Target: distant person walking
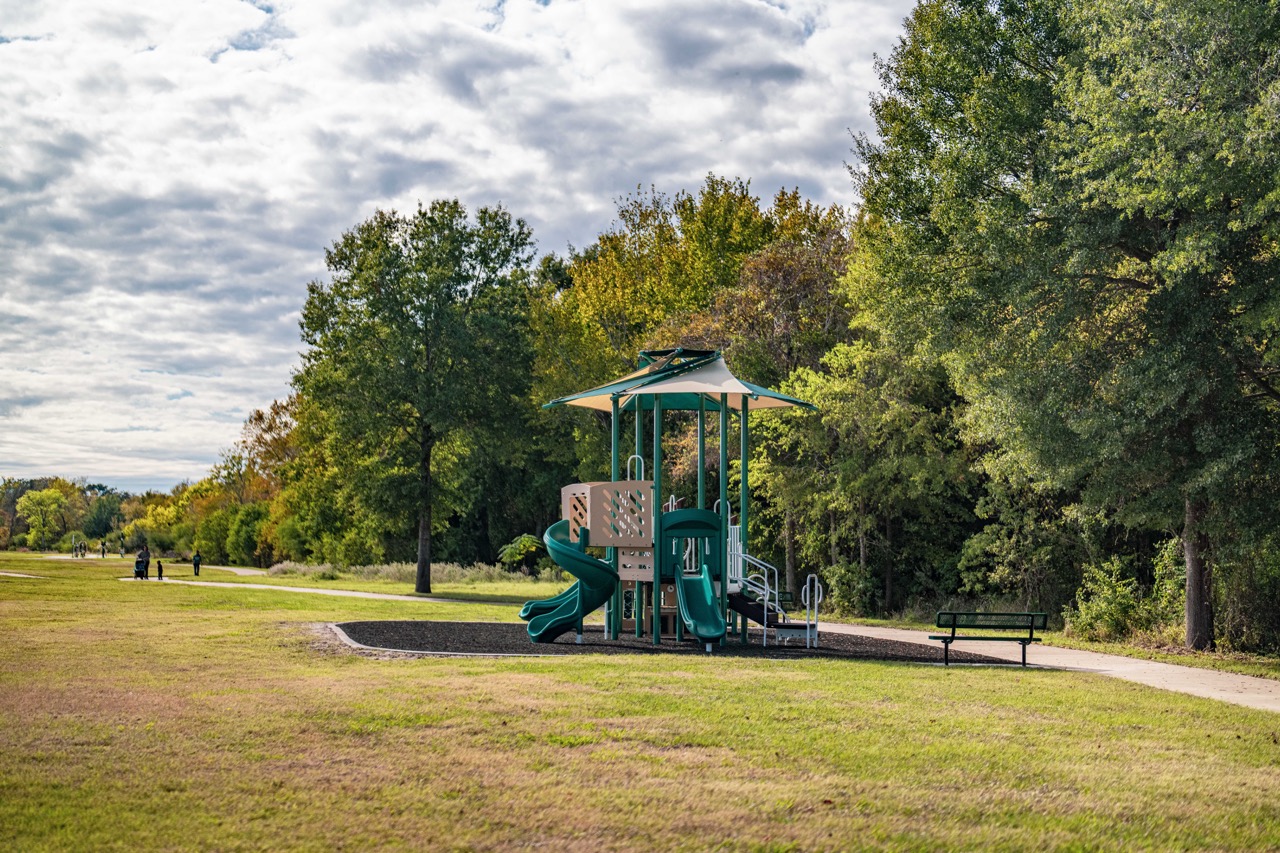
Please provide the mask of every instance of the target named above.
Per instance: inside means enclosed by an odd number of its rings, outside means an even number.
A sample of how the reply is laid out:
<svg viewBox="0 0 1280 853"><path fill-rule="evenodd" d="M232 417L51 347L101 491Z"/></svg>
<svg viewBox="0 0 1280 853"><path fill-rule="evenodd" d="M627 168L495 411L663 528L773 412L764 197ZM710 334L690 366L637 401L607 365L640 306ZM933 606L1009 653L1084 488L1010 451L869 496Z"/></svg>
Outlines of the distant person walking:
<svg viewBox="0 0 1280 853"><path fill-rule="evenodd" d="M104 540L100 540L100 551L101 559L105 559L106 554L107 550L107 545L104 538Z"/></svg>
<svg viewBox="0 0 1280 853"><path fill-rule="evenodd" d="M157 574L158 580L163 581L163 564L161 560L157 560Z"/></svg>
<svg viewBox="0 0 1280 853"><path fill-rule="evenodd" d="M195 578L199 576L202 557L197 548L192 557L192 564Z"/></svg>
<svg viewBox="0 0 1280 853"><path fill-rule="evenodd" d="M142 563L143 579L149 579L150 553L149 548L145 543L138 554L138 560Z"/></svg>

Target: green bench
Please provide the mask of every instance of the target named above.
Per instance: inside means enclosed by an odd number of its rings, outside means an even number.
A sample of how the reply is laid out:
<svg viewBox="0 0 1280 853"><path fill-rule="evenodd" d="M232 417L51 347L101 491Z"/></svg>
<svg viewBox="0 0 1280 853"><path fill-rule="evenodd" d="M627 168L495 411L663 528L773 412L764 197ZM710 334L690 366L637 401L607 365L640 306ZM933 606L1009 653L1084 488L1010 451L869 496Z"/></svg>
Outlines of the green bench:
<svg viewBox="0 0 1280 853"><path fill-rule="evenodd" d="M1040 642L1041 638L1034 636L1035 629L1044 630L1047 626L1047 614L1032 612L968 612L938 611L936 618L936 627L951 630L949 635L931 635L929 639L942 641L944 648L944 663L949 666L949 648L951 643L957 641L1017 641L1022 647L1022 666L1026 667L1026 649L1031 642ZM1027 632L1025 636L996 635L992 636L972 635L957 635L957 630L1015 630Z"/></svg>

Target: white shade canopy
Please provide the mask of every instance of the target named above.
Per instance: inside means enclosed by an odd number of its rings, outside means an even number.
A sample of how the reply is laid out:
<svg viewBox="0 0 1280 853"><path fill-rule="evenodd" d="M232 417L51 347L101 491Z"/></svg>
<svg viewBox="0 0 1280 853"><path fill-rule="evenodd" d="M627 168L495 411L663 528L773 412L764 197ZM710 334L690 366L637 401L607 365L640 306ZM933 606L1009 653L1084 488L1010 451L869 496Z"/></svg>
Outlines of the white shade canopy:
<svg viewBox="0 0 1280 853"><path fill-rule="evenodd" d="M642 353L642 359L655 359L632 373L605 385L552 401L548 406L564 404L610 412L616 402L619 409L652 408L655 400L661 398L663 409L697 409L718 410L723 394L730 408L741 409L745 396L749 409L799 407L815 408L807 402L740 380L732 374L718 352L677 349L673 350Z"/></svg>

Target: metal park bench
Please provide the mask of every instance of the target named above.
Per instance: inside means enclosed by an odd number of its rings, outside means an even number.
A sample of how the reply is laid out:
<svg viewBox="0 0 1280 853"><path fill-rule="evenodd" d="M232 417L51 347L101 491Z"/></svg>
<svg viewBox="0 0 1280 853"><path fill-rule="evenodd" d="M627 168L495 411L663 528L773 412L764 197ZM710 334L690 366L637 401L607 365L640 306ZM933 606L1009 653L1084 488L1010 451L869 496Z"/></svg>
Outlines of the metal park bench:
<svg viewBox="0 0 1280 853"><path fill-rule="evenodd" d="M1031 642L1040 642L1041 638L1034 636L1034 630L1047 628L1047 614L1032 612L968 612L938 611L936 618L936 627L951 630L949 635L931 635L928 639L941 641L944 646L944 663L949 666L949 646L956 641L1007 641L1018 642L1022 648L1022 666L1026 667L1026 649ZM1018 630L1026 632L1026 636L994 635L990 636L966 635L957 635L957 630Z"/></svg>

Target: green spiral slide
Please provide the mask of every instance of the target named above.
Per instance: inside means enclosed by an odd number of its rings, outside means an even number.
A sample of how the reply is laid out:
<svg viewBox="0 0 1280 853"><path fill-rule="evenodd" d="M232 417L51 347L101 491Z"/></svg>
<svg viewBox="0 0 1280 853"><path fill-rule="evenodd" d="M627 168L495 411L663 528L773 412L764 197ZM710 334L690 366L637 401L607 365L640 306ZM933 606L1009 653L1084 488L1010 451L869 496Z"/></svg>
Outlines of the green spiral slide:
<svg viewBox="0 0 1280 853"><path fill-rule="evenodd" d="M569 541L569 521L562 520L552 525L544 534L544 542L553 561L579 580L565 592L546 600L529 602L521 609L521 617L529 620L527 631L534 643L549 643L568 631L576 630L581 619L606 603L613 594L618 584L618 576L608 563L585 554L577 545Z"/></svg>

